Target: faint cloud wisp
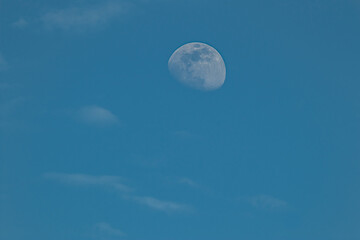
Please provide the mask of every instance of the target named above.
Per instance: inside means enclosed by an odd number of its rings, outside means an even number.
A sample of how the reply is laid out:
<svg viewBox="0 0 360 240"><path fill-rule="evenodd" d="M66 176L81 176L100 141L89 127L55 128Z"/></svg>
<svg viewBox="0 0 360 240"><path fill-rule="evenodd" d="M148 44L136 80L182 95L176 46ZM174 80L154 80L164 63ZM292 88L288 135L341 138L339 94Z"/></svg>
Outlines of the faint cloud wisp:
<svg viewBox="0 0 360 240"><path fill-rule="evenodd" d="M26 27L29 23L24 19L23 18L19 18L18 20L12 23L12 25L13 27L22 28Z"/></svg>
<svg viewBox="0 0 360 240"><path fill-rule="evenodd" d="M199 187L199 184L188 178L184 177L179 179L179 183L187 185L191 187Z"/></svg>
<svg viewBox="0 0 360 240"><path fill-rule="evenodd" d="M180 211L182 211L180 212L192 210L191 209L189 206L172 202L160 200L152 197L132 197L133 200L140 204L145 205L156 210L158 210L166 212L176 212Z"/></svg>
<svg viewBox="0 0 360 240"><path fill-rule="evenodd" d="M170 213L171 212L181 212L188 211L192 209L190 206L173 202L160 200L156 198L150 197L139 197L130 193L134 190L127 186L122 183L122 178L115 176L95 176L84 174L75 174L53 173L47 173L42 176L48 179L54 180L66 184L80 186L90 186L108 188L116 190L120 193L122 198L125 200L131 201L151 208L156 210ZM106 229L105 225L102 225L103 229Z"/></svg>
<svg viewBox="0 0 360 240"><path fill-rule="evenodd" d="M120 230L113 227L109 224L104 222L100 222L95 225L96 230L98 230L101 235L104 235L112 237L122 237L126 235Z"/></svg>
<svg viewBox="0 0 360 240"><path fill-rule="evenodd" d="M87 106L80 109L77 113L79 119L84 122L89 124L102 126L118 124L119 122L118 118L110 111L104 108L95 105L93 106Z"/></svg>
<svg viewBox="0 0 360 240"><path fill-rule="evenodd" d="M47 13L42 17L42 21L46 27L51 28L57 28L65 30L83 30L105 24L110 20L114 18L125 11L125 6L117 2L108 2L106 3L89 7L76 7L65 9L52 11Z"/></svg>
<svg viewBox="0 0 360 240"><path fill-rule="evenodd" d="M53 173L47 173L43 175L46 178L58 181L64 183L72 185L92 186L109 187L113 188L113 189L125 192L131 191L131 189L123 184L122 182L121 184L121 178L117 176L95 176L83 174L75 174Z"/></svg>
<svg viewBox="0 0 360 240"><path fill-rule="evenodd" d="M285 208L288 206L288 203L284 201L268 195L257 195L259 196L255 196L246 198L246 199L252 206L260 209L273 210L277 210Z"/></svg>

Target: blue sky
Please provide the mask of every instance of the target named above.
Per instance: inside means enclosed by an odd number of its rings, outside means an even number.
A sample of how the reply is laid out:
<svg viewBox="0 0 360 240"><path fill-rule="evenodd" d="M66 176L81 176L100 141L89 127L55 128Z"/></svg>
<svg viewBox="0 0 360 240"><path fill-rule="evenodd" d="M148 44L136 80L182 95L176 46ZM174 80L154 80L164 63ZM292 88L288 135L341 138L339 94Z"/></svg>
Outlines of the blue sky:
<svg viewBox="0 0 360 240"><path fill-rule="evenodd" d="M360 147L360 82L360 27L360 2L353 0L270 0L233 1L177 0L102 0L57 1L53 0L0 0L0 240L46 239L109 240L117 239L150 240L244 239L249 240L360 240ZM227 72L225 84L217 91L203 92L183 86L170 76L167 66L168 58L181 45L195 41L204 42L217 49L225 61Z"/></svg>

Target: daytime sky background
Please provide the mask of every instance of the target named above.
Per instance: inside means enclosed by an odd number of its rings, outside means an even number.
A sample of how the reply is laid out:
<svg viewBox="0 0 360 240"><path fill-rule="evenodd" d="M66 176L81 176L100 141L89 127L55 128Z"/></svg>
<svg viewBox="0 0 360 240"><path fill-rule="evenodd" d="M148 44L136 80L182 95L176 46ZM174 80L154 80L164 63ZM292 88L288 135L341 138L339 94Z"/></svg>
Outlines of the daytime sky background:
<svg viewBox="0 0 360 240"><path fill-rule="evenodd" d="M360 109L360 1L353 0L101 0L0 0L0 239L7 240L233 240L360 240ZM223 57L226 67L226 80L222 87L214 91L201 91L184 86L172 77L168 69L168 60L176 49L189 42L203 42L215 48Z"/></svg>

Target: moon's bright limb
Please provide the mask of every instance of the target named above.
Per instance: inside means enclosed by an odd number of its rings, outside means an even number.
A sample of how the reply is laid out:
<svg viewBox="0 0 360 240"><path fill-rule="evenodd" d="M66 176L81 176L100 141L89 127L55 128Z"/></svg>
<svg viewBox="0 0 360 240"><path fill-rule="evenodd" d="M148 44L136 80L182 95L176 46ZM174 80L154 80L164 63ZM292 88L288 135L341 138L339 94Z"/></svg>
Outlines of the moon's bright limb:
<svg viewBox="0 0 360 240"><path fill-rule="evenodd" d="M183 45L173 53L168 62L168 67L170 72L177 80L186 85L196 89L207 91L214 90L220 88L224 83L226 75L226 71L225 64L220 54L212 47L206 44L198 42L194 42Z"/></svg>

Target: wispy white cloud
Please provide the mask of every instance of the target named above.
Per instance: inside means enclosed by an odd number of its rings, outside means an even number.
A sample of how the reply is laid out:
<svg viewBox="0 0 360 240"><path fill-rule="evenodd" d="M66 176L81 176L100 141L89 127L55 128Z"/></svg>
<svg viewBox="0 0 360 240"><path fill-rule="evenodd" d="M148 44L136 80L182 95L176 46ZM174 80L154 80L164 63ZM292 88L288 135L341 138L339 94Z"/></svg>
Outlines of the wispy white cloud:
<svg viewBox="0 0 360 240"><path fill-rule="evenodd" d="M98 230L99 231L101 235L107 235L104 237L108 236L113 237L122 237L126 235L120 230L113 227L109 224L104 222L100 222L95 225L96 230Z"/></svg>
<svg viewBox="0 0 360 240"><path fill-rule="evenodd" d="M156 198L152 197L143 197L137 196L132 194L133 190L127 186L122 183L122 178L117 176L96 176L84 174L75 174L53 173L47 173L43 175L45 178L57 181L66 184L80 186L89 186L109 188L119 191L121 197L125 200L132 201L159 211L170 212L179 212L188 211L192 209L190 206L173 202L160 200ZM105 225L103 225L104 230L105 229Z"/></svg>
<svg viewBox="0 0 360 240"><path fill-rule="evenodd" d="M86 106L80 109L77 113L78 117L80 120L89 124L104 126L105 125L111 125L118 124L119 122L118 118L110 111L104 108L97 106L93 105L95 106Z"/></svg>
<svg viewBox="0 0 360 240"><path fill-rule="evenodd" d="M278 199L274 197L267 195L257 195L259 196L255 196L246 198L247 201L254 207L261 209L274 210L286 208L288 205L288 203L286 201Z"/></svg>
<svg viewBox="0 0 360 240"><path fill-rule="evenodd" d="M199 187L199 184L188 178L184 177L179 179L179 183L187 185L193 187Z"/></svg>
<svg viewBox="0 0 360 240"><path fill-rule="evenodd" d="M18 20L12 23L12 26L19 28L23 28L27 26L28 25L28 21L27 21L23 18L19 18Z"/></svg>
<svg viewBox="0 0 360 240"><path fill-rule="evenodd" d="M131 189L122 183L122 178L117 176L97 176L82 174L75 174L53 173L47 173L43 175L46 178L58 181L64 183L72 185L85 186L92 186L109 187L119 191L126 192L131 191Z"/></svg>
<svg viewBox="0 0 360 240"><path fill-rule="evenodd" d="M4 58L0 52L0 71L3 71L7 69L8 68L8 64L6 60Z"/></svg>
<svg viewBox="0 0 360 240"><path fill-rule="evenodd" d="M191 209L191 207L187 205L177 203L173 202L160 200L152 197L132 197L133 200L140 204L147 206L156 210L168 212L175 212L182 211L180 212L192 210Z"/></svg>
<svg viewBox="0 0 360 240"><path fill-rule="evenodd" d="M88 28L95 27L106 23L120 14L125 13L126 6L121 2L110 1L108 2L96 5L83 7L73 7L66 9L57 10L46 13L42 18L44 25L50 28L59 28L65 30L69 30L73 29L78 30L84 30Z"/></svg>

